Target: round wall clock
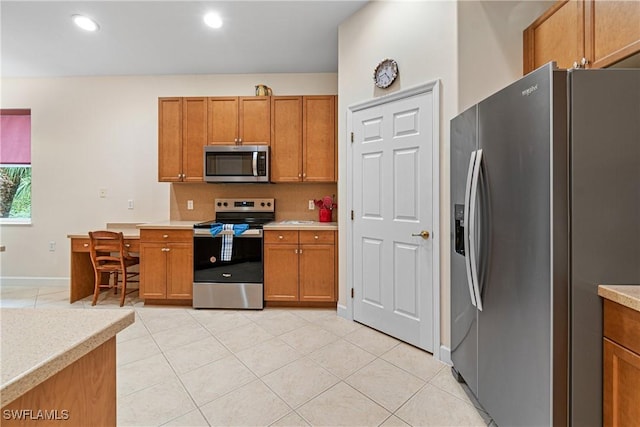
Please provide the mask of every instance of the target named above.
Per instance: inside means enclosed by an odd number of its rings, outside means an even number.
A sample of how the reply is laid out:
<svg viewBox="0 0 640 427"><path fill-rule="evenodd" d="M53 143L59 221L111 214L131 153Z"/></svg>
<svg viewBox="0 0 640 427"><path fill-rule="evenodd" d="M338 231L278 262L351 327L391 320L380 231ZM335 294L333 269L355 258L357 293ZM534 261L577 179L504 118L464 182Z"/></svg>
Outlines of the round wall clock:
<svg viewBox="0 0 640 427"><path fill-rule="evenodd" d="M376 86L380 88L387 88L394 82L398 75L398 66L396 61L392 59L385 59L377 65L375 69L373 78Z"/></svg>

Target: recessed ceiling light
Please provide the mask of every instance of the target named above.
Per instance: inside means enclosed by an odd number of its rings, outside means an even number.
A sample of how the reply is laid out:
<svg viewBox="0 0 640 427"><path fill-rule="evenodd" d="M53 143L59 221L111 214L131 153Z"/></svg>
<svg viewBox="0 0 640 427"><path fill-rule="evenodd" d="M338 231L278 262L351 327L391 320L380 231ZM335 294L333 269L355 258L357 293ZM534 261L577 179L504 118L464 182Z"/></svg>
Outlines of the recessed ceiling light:
<svg viewBox="0 0 640 427"><path fill-rule="evenodd" d="M99 28L98 24L90 18L85 16L75 14L77 15L72 15L72 19L77 26L87 31L97 31Z"/></svg>
<svg viewBox="0 0 640 427"><path fill-rule="evenodd" d="M209 12L211 13L207 13L204 17L204 21L209 27L217 29L222 27L223 24L222 19L218 13L214 12Z"/></svg>

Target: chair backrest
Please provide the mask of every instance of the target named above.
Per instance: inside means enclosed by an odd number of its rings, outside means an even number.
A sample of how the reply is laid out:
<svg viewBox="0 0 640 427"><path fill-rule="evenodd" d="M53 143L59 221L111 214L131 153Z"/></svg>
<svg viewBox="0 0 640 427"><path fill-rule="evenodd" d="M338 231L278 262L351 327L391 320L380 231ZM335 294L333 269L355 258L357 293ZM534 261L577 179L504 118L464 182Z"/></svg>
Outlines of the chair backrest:
<svg viewBox="0 0 640 427"><path fill-rule="evenodd" d="M128 251L125 249L123 233L110 231L94 231L89 232L90 242L90 255L94 268L98 270L107 268L120 267L124 270L124 258L128 256Z"/></svg>

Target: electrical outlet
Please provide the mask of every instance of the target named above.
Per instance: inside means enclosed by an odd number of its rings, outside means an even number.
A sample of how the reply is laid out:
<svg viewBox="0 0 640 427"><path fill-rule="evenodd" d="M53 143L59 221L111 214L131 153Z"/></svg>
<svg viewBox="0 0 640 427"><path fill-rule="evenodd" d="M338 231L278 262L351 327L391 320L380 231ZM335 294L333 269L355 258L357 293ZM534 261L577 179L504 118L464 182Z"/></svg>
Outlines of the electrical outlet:
<svg viewBox="0 0 640 427"><path fill-rule="evenodd" d="M102 198L106 198L107 194L107 189L105 188L100 188L99 191L99 197Z"/></svg>
<svg viewBox="0 0 640 427"><path fill-rule="evenodd" d="M54 241L50 241L49 244L49 251L53 252L54 251L56 250L56 242Z"/></svg>
<svg viewBox="0 0 640 427"><path fill-rule="evenodd" d="M187 203L187 208L188 210L192 210L194 209L193 204L193 200L188 200Z"/></svg>
<svg viewBox="0 0 640 427"><path fill-rule="evenodd" d="M128 201L128 209L133 210L134 208L134 200L130 199Z"/></svg>
<svg viewBox="0 0 640 427"><path fill-rule="evenodd" d="M309 200L308 204L308 208L309 210L313 210L315 209L315 205L314 200Z"/></svg>

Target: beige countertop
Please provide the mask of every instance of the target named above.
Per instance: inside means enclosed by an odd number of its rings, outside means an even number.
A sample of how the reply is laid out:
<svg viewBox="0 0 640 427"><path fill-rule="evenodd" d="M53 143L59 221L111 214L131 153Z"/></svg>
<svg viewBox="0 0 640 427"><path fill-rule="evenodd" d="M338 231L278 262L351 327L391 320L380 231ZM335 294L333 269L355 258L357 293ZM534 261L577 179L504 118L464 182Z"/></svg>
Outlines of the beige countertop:
<svg viewBox="0 0 640 427"><path fill-rule="evenodd" d="M107 341L135 321L134 311L129 309L106 309L92 310L64 309L2 308L0 312L1 337L2 343L1 358L1 380L0 397L3 407L62 370Z"/></svg>
<svg viewBox="0 0 640 427"><path fill-rule="evenodd" d="M285 221L277 221L269 223L264 225L264 230L338 230L338 222L329 222L307 221L283 220Z"/></svg>
<svg viewBox="0 0 640 427"><path fill-rule="evenodd" d="M637 311L640 312L640 285L599 285L598 290L598 294L602 297Z"/></svg>
<svg viewBox="0 0 640 427"><path fill-rule="evenodd" d="M193 229L193 225L200 222L202 222L205 220L199 221L186 221L168 220L163 221L144 223L138 224L137 227L139 229L165 229L169 228L178 229Z"/></svg>
<svg viewBox="0 0 640 427"><path fill-rule="evenodd" d="M105 227L98 227L93 230L99 230L122 231L125 239L136 239L140 237L140 229L166 229L170 228L175 229L193 229L193 225L201 221L186 221L164 220L145 223L107 223ZM69 238L88 238L88 231L85 232L71 233L66 236Z"/></svg>

